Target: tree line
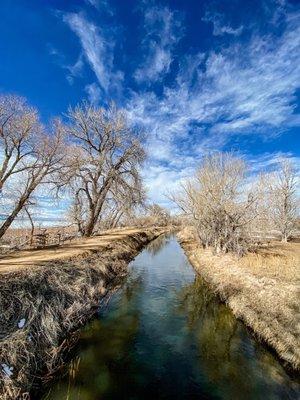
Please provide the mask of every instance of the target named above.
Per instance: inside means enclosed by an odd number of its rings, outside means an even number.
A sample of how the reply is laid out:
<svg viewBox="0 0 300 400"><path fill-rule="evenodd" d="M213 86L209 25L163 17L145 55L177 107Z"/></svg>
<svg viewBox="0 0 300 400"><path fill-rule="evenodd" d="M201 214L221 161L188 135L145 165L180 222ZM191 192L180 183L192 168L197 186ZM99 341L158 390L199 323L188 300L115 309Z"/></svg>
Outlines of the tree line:
<svg viewBox="0 0 300 400"><path fill-rule="evenodd" d="M113 104L105 108L95 106L84 102L69 110L64 119L54 119L47 127L41 123L37 110L29 106L25 99L17 96L0 96L0 203L2 214L0 225L0 239L19 215L24 214L33 224L32 209L36 203L36 191L49 191L52 197L63 194L71 200L68 212L68 218L82 236L90 236L101 227L106 228L116 227L121 223L130 225L134 220L136 224L168 224L171 219L169 212L158 205L148 203L140 171L146 157L143 132L128 123L125 112L119 109ZM252 177L243 159L231 153L216 153L203 158L193 177L182 183L180 190L168 196L195 226L203 247L212 246L217 253L231 251L242 254L249 248L255 237L267 236L273 230L279 232L283 241L287 241L294 233L299 223L299 199L297 190L298 180L295 169L289 160L283 160L275 171ZM136 220L137 210L142 210L142 217Z"/></svg>
<svg viewBox="0 0 300 400"><path fill-rule="evenodd" d="M271 235L273 231L279 234L283 242L287 242L299 227L299 199L297 188L299 182L295 168L287 158L280 161L276 171L252 177L243 159L231 153L217 153L205 157L193 176L181 184L181 189L169 196L195 226L203 247L212 247L216 253L225 253L231 251L243 255L254 243Z"/></svg>
<svg viewBox="0 0 300 400"><path fill-rule="evenodd" d="M85 102L69 110L64 122L60 119L55 119L46 127L41 123L37 110L29 106L24 98L8 95L0 97L0 199L2 212L2 220L0 226L0 237L2 237L17 217L24 212L30 217L30 209L35 203L35 195L38 189L43 191L50 190L51 195L62 193L67 194L72 201L69 211L69 217L76 225L81 235L88 236L93 234L101 218L109 220L111 226L116 226L124 214L129 216L137 206L145 205L145 191L142 184L140 168L145 159L142 132L128 124L125 114L113 104L106 108L96 107Z"/></svg>

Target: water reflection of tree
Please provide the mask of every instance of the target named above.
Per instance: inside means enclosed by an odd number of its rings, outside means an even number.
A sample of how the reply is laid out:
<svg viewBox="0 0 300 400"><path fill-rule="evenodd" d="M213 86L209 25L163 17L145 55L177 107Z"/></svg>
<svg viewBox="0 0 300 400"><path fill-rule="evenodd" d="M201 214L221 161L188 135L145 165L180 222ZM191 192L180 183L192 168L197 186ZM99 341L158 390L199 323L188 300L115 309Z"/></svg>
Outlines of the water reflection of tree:
<svg viewBox="0 0 300 400"><path fill-rule="evenodd" d="M91 400L117 395L123 392L126 393L127 385L130 385L133 376L137 375L137 371L138 367L132 357L133 352L131 351L139 326L140 319L139 308L134 305L138 300L138 295L142 289L142 281L139 276L131 278L129 283L117 294L117 307L109 306L100 319L94 320L83 332L79 343L77 355L68 366L66 374L44 398L62 400L66 399L75 400Z"/></svg>
<svg viewBox="0 0 300 400"><path fill-rule="evenodd" d="M147 246L147 251L152 255L156 255L168 242L171 236L172 235L162 235L157 238L149 243Z"/></svg>
<svg viewBox="0 0 300 400"><path fill-rule="evenodd" d="M243 399L271 399L292 398L299 389L298 383L291 380L274 356L255 340L251 336L241 322L236 319L226 305L222 304L198 275L193 283L186 287L179 293L180 299L180 311L185 313L187 317L187 323L190 331L195 337L197 348L197 357L200 369L222 398L227 399L240 399L242 394Z"/></svg>

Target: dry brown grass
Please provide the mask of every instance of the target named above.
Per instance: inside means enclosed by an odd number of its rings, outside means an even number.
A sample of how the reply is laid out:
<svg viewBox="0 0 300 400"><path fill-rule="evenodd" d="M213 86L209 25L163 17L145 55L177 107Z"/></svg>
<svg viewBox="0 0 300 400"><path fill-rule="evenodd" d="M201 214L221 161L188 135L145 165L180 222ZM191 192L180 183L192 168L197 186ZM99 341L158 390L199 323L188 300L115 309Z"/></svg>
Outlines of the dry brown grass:
<svg viewBox="0 0 300 400"><path fill-rule="evenodd" d="M210 250L204 250L200 247L196 237L190 229L185 229L179 233L179 239L192 264L195 268L228 305L236 316L245 322L256 334L270 345L284 362L295 369L300 369L300 309L299 260L299 244L294 243L283 245L275 242L266 248L261 248L255 253L250 253L242 258L238 258L232 255L214 256Z"/></svg>
<svg viewBox="0 0 300 400"><path fill-rule="evenodd" d="M90 318L99 304L100 300L111 286L115 279L126 273L126 265L146 243L164 232L160 229L151 229L143 232L129 234L124 238L108 246L100 252L68 261L59 261L50 263L45 266L2 274L0 284L0 398L4 400L22 398L29 398L29 393L40 380L42 375L46 374L51 375L60 367L63 361L64 351L68 349L71 340L70 333L75 331ZM7 373L7 367L12 368L12 376ZM24 327L17 327L24 318Z"/></svg>
<svg viewBox="0 0 300 400"><path fill-rule="evenodd" d="M249 253L247 254L239 260L240 267L244 268L246 272L250 272L258 277L267 277L276 279L280 281L293 282L300 281L300 243L291 242L291 243L272 242L267 246L258 248L255 252Z"/></svg>

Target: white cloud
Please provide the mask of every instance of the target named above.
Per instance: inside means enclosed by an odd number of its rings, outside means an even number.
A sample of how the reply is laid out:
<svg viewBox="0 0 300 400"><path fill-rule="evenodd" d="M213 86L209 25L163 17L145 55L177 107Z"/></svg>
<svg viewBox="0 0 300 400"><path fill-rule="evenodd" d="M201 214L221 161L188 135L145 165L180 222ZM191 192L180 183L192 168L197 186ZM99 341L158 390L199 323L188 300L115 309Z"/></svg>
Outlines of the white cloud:
<svg viewBox="0 0 300 400"><path fill-rule="evenodd" d="M295 113L296 91L299 87L300 65L299 61L300 47L300 14L286 14L286 27L281 36L270 36L260 37L255 35L245 44L233 44L220 51L207 54L187 55L181 62L175 85L170 88L164 86L163 95L159 96L151 91L133 93L127 104L129 119L144 126L148 134L148 151L151 163L156 169L146 168L145 179L149 182L150 194L153 198L163 201L162 191L164 191L168 181L176 183L182 171L196 165L202 154L216 150L221 150L233 135L261 135L267 138L271 138L294 126L299 126L300 116ZM171 171L161 170L157 167L167 166ZM153 177L153 170L157 175Z"/></svg>
<svg viewBox="0 0 300 400"><path fill-rule="evenodd" d="M232 45L215 52L188 54L179 60L179 71L171 87L163 86L162 95L158 95L147 88L140 92L132 92L126 106L128 116L132 122L142 125L148 133L148 149L150 160L143 173L152 198L157 201L166 203L163 193L169 186L176 186L182 177L194 167L203 154L216 150L221 150L233 135L263 135L268 138L272 137L291 127L300 125L300 116L295 113L295 93L299 86L300 66L299 60L300 46L300 13L282 13L280 18L285 18L285 28L281 34L261 36L253 35L248 42L238 43L236 39L242 32L243 27L233 28L224 23L220 15L206 16L214 25L214 35L228 34L235 37ZM177 16L166 7L149 7L145 13L145 27L147 34L142 44L147 51L144 61L135 72L135 79L140 83L159 81L169 72L174 55L174 48L182 36L181 24ZM84 87L92 103L97 103L103 91L107 95L113 87L115 92L122 91L123 73L115 71L113 54L114 44L107 41L106 36L102 30L80 14L65 14L64 19L80 39L84 56L95 73L98 82Z"/></svg>
<svg viewBox="0 0 300 400"><path fill-rule="evenodd" d="M285 153L280 151L278 152L264 153L256 156L248 157L248 162L251 169L254 173L265 172L269 172L278 168L278 166L282 160L287 159L290 161L296 170L296 171L300 172L300 157L295 156L290 152Z"/></svg>
<svg viewBox="0 0 300 400"><path fill-rule="evenodd" d="M64 14L63 19L78 37L82 47L84 56L97 77L98 82L100 86L105 93L116 91L120 91L120 86L122 85L123 75L120 71L114 71L114 57L113 53L114 43L112 40L106 38L105 35L98 26L87 20L82 13L67 13L69 14Z"/></svg>
<svg viewBox="0 0 300 400"><path fill-rule="evenodd" d="M94 8L99 11L105 11L107 14L112 15L113 15L113 11L108 1L106 0L85 0L86 3Z"/></svg>
<svg viewBox="0 0 300 400"><path fill-rule="evenodd" d="M89 100L92 104L98 104L101 97L101 90L99 86L95 83L91 83L93 84L86 85L85 90L87 92Z"/></svg>
<svg viewBox="0 0 300 400"><path fill-rule="evenodd" d="M168 208L175 208L175 206L168 198L168 194L173 193L180 188L180 183L190 176L193 170L191 167L186 167L180 170L176 170L169 166L169 167L151 163L144 168L143 174L144 180L148 195L152 201Z"/></svg>
<svg viewBox="0 0 300 400"><path fill-rule="evenodd" d="M88 4L96 8L100 7L99 6L99 0L85 0L87 4Z"/></svg>
<svg viewBox="0 0 300 400"><path fill-rule="evenodd" d="M214 14L207 12L202 20L206 22L211 22L213 25L213 35L216 36L221 36L225 34L233 35L234 36L238 36L242 33L243 29L243 25L235 29L228 25L224 22L224 18L221 14L217 13Z"/></svg>
<svg viewBox="0 0 300 400"><path fill-rule="evenodd" d="M65 69L67 69L69 73L67 74L67 78L68 82L72 85L74 81L74 77L75 78L81 75L84 66L83 57L81 53L78 58L74 64L65 66Z"/></svg>
<svg viewBox="0 0 300 400"><path fill-rule="evenodd" d="M299 123L299 116L294 115L295 107L295 92L299 86L300 66L298 58L300 51L300 15L288 16L286 30L281 37L253 37L247 45L233 45L217 53L211 52L205 60L202 54L194 57L188 56L182 66L177 78L177 84L171 88L164 88L163 96L159 97L152 92L134 93L128 104L130 118L143 123L151 132L152 139L161 140L167 144L175 139L186 137L193 124L197 127L198 140L202 138L207 141L207 135L218 135L224 138L218 141L224 143L224 139L233 134L243 133L254 134L260 133L270 137L277 134L286 128Z"/></svg>
<svg viewBox="0 0 300 400"><path fill-rule="evenodd" d="M169 71L172 60L172 50L181 37L181 30L180 23L176 15L166 7L151 7L146 10L144 17L145 21L144 27L147 33L142 45L142 49L146 49L147 53L143 65L136 70L134 76L137 82L152 81L160 79Z"/></svg>

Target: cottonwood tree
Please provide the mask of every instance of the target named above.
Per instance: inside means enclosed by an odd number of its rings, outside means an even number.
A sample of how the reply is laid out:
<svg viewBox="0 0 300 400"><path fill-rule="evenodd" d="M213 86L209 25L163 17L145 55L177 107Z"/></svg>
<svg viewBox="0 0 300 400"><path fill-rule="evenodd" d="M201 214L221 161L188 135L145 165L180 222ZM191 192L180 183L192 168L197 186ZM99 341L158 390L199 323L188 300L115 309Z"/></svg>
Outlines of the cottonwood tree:
<svg viewBox="0 0 300 400"><path fill-rule="evenodd" d="M241 254L247 249L247 245L249 234L248 229L250 224L257 215L256 209L257 201L257 196L252 192L246 189L246 165L242 160L228 153L219 153L206 157L196 172L194 178L182 184L181 189L178 194L172 195L172 199L184 213L191 217L197 229L198 234L203 246L212 246L216 253L223 252L234 251Z"/></svg>
<svg viewBox="0 0 300 400"><path fill-rule="evenodd" d="M80 233L85 236L89 236L93 234L105 205L108 203L108 198L114 198L117 204L122 196L127 193L126 200L130 205L141 196L142 184L139 168L145 157L145 152L142 146L140 133L129 126L124 113L113 104L106 108L98 108L84 103L69 111L69 124L65 126L65 130L74 147L73 167L62 179L62 185L68 185L74 198L71 213Z"/></svg>
<svg viewBox="0 0 300 400"><path fill-rule="evenodd" d="M123 224L128 225L133 225L137 211L144 206L145 200L145 195L143 187L133 189L129 187L124 190L116 184L112 188L108 194L103 205L99 218L94 230L95 232L102 229L112 229ZM72 218L72 212L71 214L71 220Z"/></svg>
<svg viewBox="0 0 300 400"><path fill-rule="evenodd" d="M159 205L159 204L154 203L147 206L147 214L152 220L155 225L165 226L169 223L171 222L171 217L169 211L165 208Z"/></svg>
<svg viewBox="0 0 300 400"><path fill-rule="evenodd" d="M135 211L130 213L126 216L125 221L126 225L141 226L145 227L146 226L165 226L169 224L173 223L173 219L167 209L155 203L150 203L144 202L146 203L141 204L132 211Z"/></svg>
<svg viewBox="0 0 300 400"><path fill-rule="evenodd" d="M40 134L42 128L38 120L37 111L27 106L25 99L13 96L0 96L0 147L1 155L0 178L0 190L1 192L8 179L17 174L30 168L32 164L28 163L24 163L23 160L31 156L34 156L34 136Z"/></svg>
<svg viewBox="0 0 300 400"><path fill-rule="evenodd" d="M111 228L116 228L121 221L126 221L132 219L138 207L143 207L146 198L144 190L140 182L140 187L121 187L117 184L113 185L111 192L107 198L105 204L104 208L105 214L105 223L106 227Z"/></svg>
<svg viewBox="0 0 300 400"><path fill-rule="evenodd" d="M30 203L30 199L39 185L45 182L47 178L56 173L63 168L62 161L64 157L63 145L63 135L58 122L54 124L52 133L46 132L39 120L38 114L36 110L28 106L25 99L15 96L1 96L0 101L0 200L2 212L4 216L4 220L0 226L0 236L1 238L20 212L26 205Z"/></svg>
<svg viewBox="0 0 300 400"><path fill-rule="evenodd" d="M295 230L297 223L297 219L299 216L299 199L297 196L297 185L298 185L296 172L290 160L286 159L280 163L278 171L269 177L269 190L270 214L275 228L280 232L282 241L286 243Z"/></svg>

